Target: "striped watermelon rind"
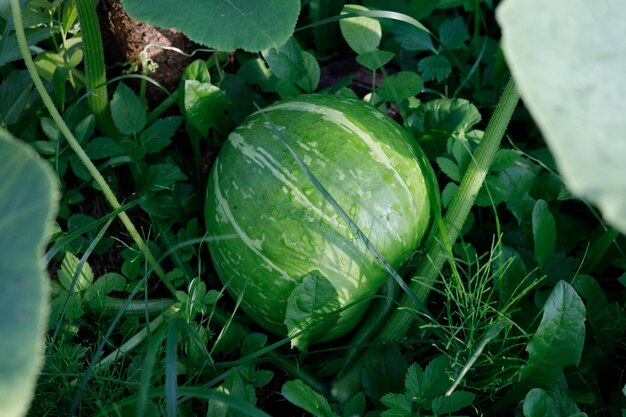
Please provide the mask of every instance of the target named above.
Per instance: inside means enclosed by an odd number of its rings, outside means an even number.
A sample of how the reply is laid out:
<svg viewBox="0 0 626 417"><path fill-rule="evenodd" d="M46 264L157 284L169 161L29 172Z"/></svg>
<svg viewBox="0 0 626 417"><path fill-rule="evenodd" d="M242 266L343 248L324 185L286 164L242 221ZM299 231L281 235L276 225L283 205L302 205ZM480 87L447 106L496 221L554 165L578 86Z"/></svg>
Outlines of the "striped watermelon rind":
<svg viewBox="0 0 626 417"><path fill-rule="evenodd" d="M350 216L387 261L396 269L402 266L420 245L430 225L432 208L429 196L435 183L432 168L412 137L394 121L374 108L358 100L331 95L312 94L277 103L251 115L231 134L218 155L208 181L206 200L206 225L210 237L209 248L216 271L225 287L236 300L241 298L241 307L259 325L281 336L286 336L285 315L288 296L305 276L314 272L323 275L336 289L342 308L339 319L333 326L314 338L316 342L332 340L345 334L355 327L368 305L367 299L373 296L389 275L300 168L288 149L272 131L277 129L319 181Z"/></svg>

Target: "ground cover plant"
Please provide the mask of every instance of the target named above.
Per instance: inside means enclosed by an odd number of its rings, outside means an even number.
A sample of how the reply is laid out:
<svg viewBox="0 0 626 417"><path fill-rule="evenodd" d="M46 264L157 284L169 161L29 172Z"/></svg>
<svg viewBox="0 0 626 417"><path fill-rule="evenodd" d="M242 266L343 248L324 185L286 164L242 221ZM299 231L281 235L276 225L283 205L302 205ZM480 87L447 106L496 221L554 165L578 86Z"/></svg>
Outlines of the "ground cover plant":
<svg viewBox="0 0 626 417"><path fill-rule="evenodd" d="M539 1L442 0L284 1L190 2L122 0L128 18L186 35L185 46L151 44L127 62L105 60L108 39L101 34L106 7L120 2L81 0L0 0L0 416L138 416L444 416L448 415L625 416L626 259L624 252L623 114L624 35L619 28L626 9L615 0L600 4L555 0L545 12ZM173 82L159 82L164 65L156 50L185 56ZM588 59L591 73L576 66ZM605 32L593 26L607 18Z"/></svg>

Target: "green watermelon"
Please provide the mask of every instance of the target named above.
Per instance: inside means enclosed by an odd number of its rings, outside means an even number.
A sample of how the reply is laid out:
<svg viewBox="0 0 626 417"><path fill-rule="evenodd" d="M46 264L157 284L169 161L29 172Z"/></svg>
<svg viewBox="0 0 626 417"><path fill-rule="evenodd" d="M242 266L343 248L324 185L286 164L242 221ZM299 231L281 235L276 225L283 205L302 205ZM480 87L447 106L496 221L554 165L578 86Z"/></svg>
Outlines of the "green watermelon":
<svg viewBox="0 0 626 417"><path fill-rule="evenodd" d="M276 132L280 134L310 171L350 217L392 267L401 268L420 245L430 225L432 208L429 193L437 193L434 173L412 136L386 115L359 100L332 95L311 94L276 103L249 116L228 138L217 157L208 181L205 212L211 257L220 280L235 300L241 299L241 308L262 327L282 337L301 329L309 342L323 342L342 336L354 328L362 317L370 301L389 274L305 173ZM339 312L309 311L311 320L307 323L307 308L323 302Z"/></svg>

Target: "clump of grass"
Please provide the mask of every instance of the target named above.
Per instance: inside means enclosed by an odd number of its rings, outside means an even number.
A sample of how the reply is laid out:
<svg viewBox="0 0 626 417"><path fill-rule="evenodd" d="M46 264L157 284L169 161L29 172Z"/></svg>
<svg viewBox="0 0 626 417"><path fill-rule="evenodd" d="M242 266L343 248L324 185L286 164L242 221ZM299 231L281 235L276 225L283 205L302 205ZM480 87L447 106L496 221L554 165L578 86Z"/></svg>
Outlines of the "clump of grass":
<svg viewBox="0 0 626 417"><path fill-rule="evenodd" d="M448 275L441 277L441 286L433 289L441 301L442 309L434 316L421 315L420 331L432 332L438 341L434 346L449 358L455 372L454 381L447 393L451 394L459 385L478 390L493 396L500 390L510 385L524 362L522 354L529 336L515 321L515 316L525 295L538 285L538 281L528 274L520 278L512 267L517 258L508 256L500 240L495 240L488 252L478 255L470 245L462 243L455 247L455 256L450 255Z"/></svg>

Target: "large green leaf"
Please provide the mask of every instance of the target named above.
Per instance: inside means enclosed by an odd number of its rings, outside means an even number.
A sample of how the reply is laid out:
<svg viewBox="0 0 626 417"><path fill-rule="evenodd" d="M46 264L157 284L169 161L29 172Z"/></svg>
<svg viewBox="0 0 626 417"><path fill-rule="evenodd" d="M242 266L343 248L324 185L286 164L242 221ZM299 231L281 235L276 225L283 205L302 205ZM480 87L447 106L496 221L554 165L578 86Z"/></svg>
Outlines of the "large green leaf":
<svg viewBox="0 0 626 417"><path fill-rule="evenodd" d="M626 153L626 84L623 79L626 72L626 10L623 0L607 0L599 2L584 0L507 0L498 8L497 15L503 34L503 50L525 104L542 131L568 187L574 193L598 205L607 221L626 233L626 165L623 160Z"/></svg>
<svg viewBox="0 0 626 417"><path fill-rule="evenodd" d="M522 379L545 386L555 383L563 373L563 369L568 366L578 366L580 361L585 338L585 307L582 301L572 286L564 281L560 281L554 288L544 306L543 317L537 330L525 349L529 354L527 364L519 371Z"/></svg>
<svg viewBox="0 0 626 417"><path fill-rule="evenodd" d="M182 2L175 0L121 0L125 10L131 17L159 27L175 28L194 41L219 50L233 50L239 48L253 52L284 44L293 33L300 8L300 2L296 0L231 0L227 1L217 0L189 0Z"/></svg>
<svg viewBox="0 0 626 417"><path fill-rule="evenodd" d="M44 334L47 318L47 280L42 263L44 241L48 234L51 219L56 211L56 184L50 171L29 148L13 139L6 131L0 129L0 333L0 416L24 416L32 395L35 381L43 360Z"/></svg>

